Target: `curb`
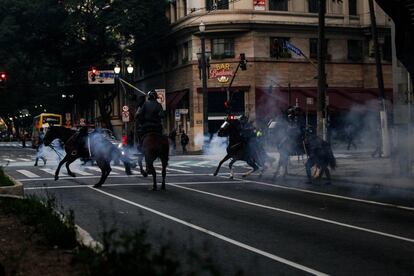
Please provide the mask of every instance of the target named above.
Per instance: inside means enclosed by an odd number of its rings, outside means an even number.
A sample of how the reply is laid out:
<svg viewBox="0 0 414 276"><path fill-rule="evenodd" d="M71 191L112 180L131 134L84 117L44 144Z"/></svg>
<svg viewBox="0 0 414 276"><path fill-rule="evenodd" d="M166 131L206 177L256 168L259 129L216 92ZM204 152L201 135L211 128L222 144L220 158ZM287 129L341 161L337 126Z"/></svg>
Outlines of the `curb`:
<svg viewBox="0 0 414 276"><path fill-rule="evenodd" d="M12 186L1 186L0 189L0 197L5 197L20 198L20 199L24 197L24 193L23 184L12 177L5 172L5 175L15 184Z"/></svg>
<svg viewBox="0 0 414 276"><path fill-rule="evenodd" d="M24 199L24 191L23 184L6 173L5 174L14 184L14 186L0 186L0 198L7 198ZM103 248L102 244L92 238L92 236L85 230L79 226L80 225L75 224L76 238L78 243L91 249L95 251L98 251Z"/></svg>

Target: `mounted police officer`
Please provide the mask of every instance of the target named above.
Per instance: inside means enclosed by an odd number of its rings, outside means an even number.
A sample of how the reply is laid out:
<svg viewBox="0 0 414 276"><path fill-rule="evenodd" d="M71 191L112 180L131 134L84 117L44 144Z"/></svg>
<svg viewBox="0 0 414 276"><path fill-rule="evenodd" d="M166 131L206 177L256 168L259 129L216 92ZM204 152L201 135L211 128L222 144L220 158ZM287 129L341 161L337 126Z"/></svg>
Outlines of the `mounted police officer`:
<svg viewBox="0 0 414 276"><path fill-rule="evenodd" d="M135 115L136 120L138 124L137 127L137 133L139 145L141 146L143 138L147 133L153 132L157 133L161 135L162 133L162 120L164 117L164 111L161 104L157 101L158 95L155 90L150 90L147 95L148 99L139 107Z"/></svg>
<svg viewBox="0 0 414 276"><path fill-rule="evenodd" d="M260 167L263 166L263 160L261 157L261 153L262 153L256 140L257 139L257 135L256 130L252 123L249 120L247 116L243 115L239 118L240 124L240 134L243 140L244 145L246 150L246 159L249 159L254 163Z"/></svg>

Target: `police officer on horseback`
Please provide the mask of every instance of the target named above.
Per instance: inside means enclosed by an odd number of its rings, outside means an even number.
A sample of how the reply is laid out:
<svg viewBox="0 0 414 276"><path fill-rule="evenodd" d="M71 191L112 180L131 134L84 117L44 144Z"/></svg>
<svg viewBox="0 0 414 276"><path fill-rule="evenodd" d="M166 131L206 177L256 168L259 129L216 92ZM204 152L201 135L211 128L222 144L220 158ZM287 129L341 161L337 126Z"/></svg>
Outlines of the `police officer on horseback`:
<svg viewBox="0 0 414 276"><path fill-rule="evenodd" d="M155 90L150 90L147 95L148 99L139 107L135 115L136 120L138 124L137 127L137 133L139 145L141 146L143 138L147 133L153 132L157 133L161 135L162 133L162 120L164 117L164 111L161 104L157 101L158 95Z"/></svg>

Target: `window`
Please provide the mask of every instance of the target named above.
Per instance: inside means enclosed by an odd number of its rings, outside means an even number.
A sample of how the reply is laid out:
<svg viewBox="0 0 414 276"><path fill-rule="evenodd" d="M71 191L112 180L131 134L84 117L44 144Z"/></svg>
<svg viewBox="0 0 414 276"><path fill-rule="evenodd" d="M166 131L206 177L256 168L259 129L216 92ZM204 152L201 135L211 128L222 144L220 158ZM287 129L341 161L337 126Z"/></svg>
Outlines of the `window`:
<svg viewBox="0 0 414 276"><path fill-rule="evenodd" d="M382 46L383 56L383 60L388 61L392 61L392 49L391 36L387 35L384 39L384 44Z"/></svg>
<svg viewBox="0 0 414 276"><path fill-rule="evenodd" d="M289 38L283 37L272 37L274 38L270 38L270 57L277 58L289 58L291 57L291 53L284 47L284 41L289 41Z"/></svg>
<svg viewBox="0 0 414 276"><path fill-rule="evenodd" d="M309 41L309 57L312 58L317 58L318 54L318 39L316 38L310 38Z"/></svg>
<svg viewBox="0 0 414 276"><path fill-rule="evenodd" d="M349 0L349 15L357 15L357 0Z"/></svg>
<svg viewBox="0 0 414 276"><path fill-rule="evenodd" d="M309 13L318 13L319 8L318 5L318 0L308 0L308 9Z"/></svg>
<svg viewBox="0 0 414 276"><path fill-rule="evenodd" d="M222 10L229 9L229 0L206 0L206 10L210 11L211 10L216 10L214 9Z"/></svg>
<svg viewBox="0 0 414 276"><path fill-rule="evenodd" d="M182 50L182 63L186 63L190 60L189 55L190 50L189 52L190 45L189 42L185 42L183 45Z"/></svg>
<svg viewBox="0 0 414 276"><path fill-rule="evenodd" d="M178 64L178 51L177 47L174 47L171 51L170 57L171 65L174 66Z"/></svg>
<svg viewBox="0 0 414 276"><path fill-rule="evenodd" d="M288 0L269 0L269 10L282 11L288 11Z"/></svg>
<svg viewBox="0 0 414 276"><path fill-rule="evenodd" d="M348 59L352 61L361 61L363 56L362 45L362 41L358 40L348 40Z"/></svg>
<svg viewBox="0 0 414 276"><path fill-rule="evenodd" d="M229 58L233 58L235 56L234 51L234 39L228 38L221 38L217 39L212 39L212 58L217 59Z"/></svg>

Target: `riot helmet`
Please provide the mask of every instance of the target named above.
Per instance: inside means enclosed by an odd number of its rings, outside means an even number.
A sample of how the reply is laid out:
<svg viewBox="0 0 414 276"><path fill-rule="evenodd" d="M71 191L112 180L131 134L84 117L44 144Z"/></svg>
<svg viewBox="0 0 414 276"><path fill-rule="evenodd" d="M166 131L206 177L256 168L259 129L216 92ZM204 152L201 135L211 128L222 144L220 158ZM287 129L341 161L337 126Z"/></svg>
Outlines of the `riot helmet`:
<svg viewBox="0 0 414 276"><path fill-rule="evenodd" d="M147 95L148 95L148 99L151 100L156 100L158 97L158 95L156 91L154 90L150 90L152 91L149 91Z"/></svg>

